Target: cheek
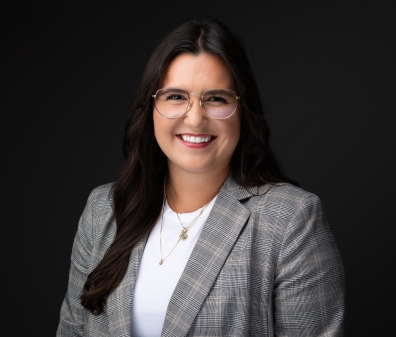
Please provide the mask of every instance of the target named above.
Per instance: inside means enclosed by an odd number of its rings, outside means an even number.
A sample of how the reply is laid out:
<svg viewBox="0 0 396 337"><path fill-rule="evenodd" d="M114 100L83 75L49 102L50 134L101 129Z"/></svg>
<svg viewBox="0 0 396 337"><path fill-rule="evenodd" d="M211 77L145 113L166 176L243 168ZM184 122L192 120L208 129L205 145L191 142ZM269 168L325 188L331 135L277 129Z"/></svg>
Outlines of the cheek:
<svg viewBox="0 0 396 337"><path fill-rule="evenodd" d="M227 134L229 140L230 146L232 146L236 147L237 143L239 142L240 134L240 122L239 118L237 118L233 121L230 121L230 122L225 131Z"/></svg>
<svg viewBox="0 0 396 337"><path fill-rule="evenodd" d="M166 127L166 123L164 123L165 121L161 118L159 117L162 117L157 115L159 114L154 111L153 115L154 133L154 134L158 142L158 138L159 138L164 134Z"/></svg>
<svg viewBox="0 0 396 337"><path fill-rule="evenodd" d="M240 137L240 123L238 117L233 121L230 120L223 124L224 125L219 126L219 130L223 136L223 140L219 148L221 152L220 156L228 160L230 160L238 144Z"/></svg>
<svg viewBox="0 0 396 337"><path fill-rule="evenodd" d="M165 151L166 147L172 143L173 137L174 123L175 121L163 118L162 116L158 115L158 113L154 112L153 118L154 130L154 135L156 139L158 144L163 151Z"/></svg>

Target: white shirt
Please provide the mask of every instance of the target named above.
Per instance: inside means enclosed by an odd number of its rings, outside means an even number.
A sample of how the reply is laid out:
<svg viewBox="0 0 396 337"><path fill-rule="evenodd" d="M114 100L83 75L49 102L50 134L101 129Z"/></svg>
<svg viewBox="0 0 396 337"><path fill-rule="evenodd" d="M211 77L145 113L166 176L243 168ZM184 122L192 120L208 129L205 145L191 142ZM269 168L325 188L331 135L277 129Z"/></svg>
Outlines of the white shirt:
<svg viewBox="0 0 396 337"><path fill-rule="evenodd" d="M199 218L190 227L190 224L202 209L189 213L179 213L180 219L184 227L189 227L187 234L188 238L184 241L182 240L176 245L180 234L183 229L179 221L175 212L171 209L167 203L164 207L164 214L162 228L162 258L164 261L162 265L158 264L161 258L160 247L160 238L161 216L160 216L147 241L138 272L134 292L132 304L132 337L160 337L167 309L170 299L183 271L216 199L216 196L207 206Z"/></svg>

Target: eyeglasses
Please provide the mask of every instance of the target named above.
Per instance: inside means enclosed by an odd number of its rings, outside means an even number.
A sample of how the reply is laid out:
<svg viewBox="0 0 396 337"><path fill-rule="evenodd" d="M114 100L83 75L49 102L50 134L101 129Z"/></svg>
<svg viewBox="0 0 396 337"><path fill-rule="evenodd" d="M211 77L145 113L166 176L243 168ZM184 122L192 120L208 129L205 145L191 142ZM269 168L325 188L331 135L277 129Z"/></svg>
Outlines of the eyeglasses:
<svg viewBox="0 0 396 337"><path fill-rule="evenodd" d="M200 107L205 110L210 117L217 119L225 119L230 117L237 109L237 102L240 98L232 90L226 89L210 89L202 93L189 93L184 90L176 88L161 88L152 97L154 98L156 110L163 116L167 118L178 118L188 111L191 105L190 95L194 94L196 95L200 95Z"/></svg>

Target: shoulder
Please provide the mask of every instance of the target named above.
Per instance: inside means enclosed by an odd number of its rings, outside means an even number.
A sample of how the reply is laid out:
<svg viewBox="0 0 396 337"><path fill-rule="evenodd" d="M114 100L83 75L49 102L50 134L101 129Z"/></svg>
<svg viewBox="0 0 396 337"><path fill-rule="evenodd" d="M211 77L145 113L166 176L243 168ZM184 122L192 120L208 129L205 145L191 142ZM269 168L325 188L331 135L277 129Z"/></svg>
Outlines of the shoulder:
<svg viewBox="0 0 396 337"><path fill-rule="evenodd" d="M113 198L113 193L112 188L114 184L113 181L112 183L108 183L97 187L92 190L88 198L88 203L92 206L93 210L99 210L105 208L111 207L112 202Z"/></svg>
<svg viewBox="0 0 396 337"><path fill-rule="evenodd" d="M100 201L111 200L112 198L112 188L114 184L114 182L112 182L110 183L104 184L97 187L92 190L90 194L90 198L91 200Z"/></svg>
<svg viewBox="0 0 396 337"><path fill-rule="evenodd" d="M79 222L77 237L84 247L87 252L89 251L92 258L90 260L89 265L91 269L98 263L113 240L116 229L112 206L112 191L113 183L109 183L97 187L92 190L90 194L85 208Z"/></svg>
<svg viewBox="0 0 396 337"><path fill-rule="evenodd" d="M287 183L278 183L273 185L267 185L261 186L257 188L257 195L252 196L252 200L259 205L271 201L287 205L298 205L307 201L307 200L311 200L316 202L320 202L319 197L313 193L312 193L294 185Z"/></svg>
<svg viewBox="0 0 396 337"><path fill-rule="evenodd" d="M108 219L112 216L113 212L112 207L113 196L112 187L114 183L110 183L101 185L93 189L89 195L85 209L80 220L80 226L84 227L85 229L90 231L99 225L102 225L107 221L103 221L103 219Z"/></svg>
<svg viewBox="0 0 396 337"><path fill-rule="evenodd" d="M268 184L246 188L236 183L231 176L228 176L224 184L225 189L254 215L256 214L270 217L274 220L278 219L291 220L293 217L305 212L309 208L314 208L316 212L323 212L321 202L318 196L299 187L288 183L284 183Z"/></svg>
<svg viewBox="0 0 396 337"><path fill-rule="evenodd" d="M297 220L303 218L308 218L312 216L318 217L324 216L324 210L320 198L316 195L301 188L288 183L280 183L273 185L266 185L258 187L256 193L246 200L245 205L253 214L262 218L271 219L286 226L293 220Z"/></svg>

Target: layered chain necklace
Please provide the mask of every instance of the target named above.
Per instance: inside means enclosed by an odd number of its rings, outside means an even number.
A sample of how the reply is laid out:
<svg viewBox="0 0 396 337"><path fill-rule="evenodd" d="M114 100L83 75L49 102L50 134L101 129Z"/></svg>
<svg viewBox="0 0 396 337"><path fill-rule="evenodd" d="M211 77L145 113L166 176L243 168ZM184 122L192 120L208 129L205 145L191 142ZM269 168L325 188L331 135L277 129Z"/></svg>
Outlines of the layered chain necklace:
<svg viewBox="0 0 396 337"><path fill-rule="evenodd" d="M163 225L164 209L164 205L163 207L161 219L160 232L160 254L161 258L159 262L160 265L162 265L167 257L169 256L181 240L185 241L188 237L187 231L188 233L188 231L196 221L197 221L211 201L210 202L203 206L200 211L198 215L193 219L189 225L190 226L183 226L178 213L175 211L176 214L182 229L178 237L178 240L169 253L163 258L162 255L162 229ZM173 197L170 195L172 199L173 203L174 203Z"/></svg>

